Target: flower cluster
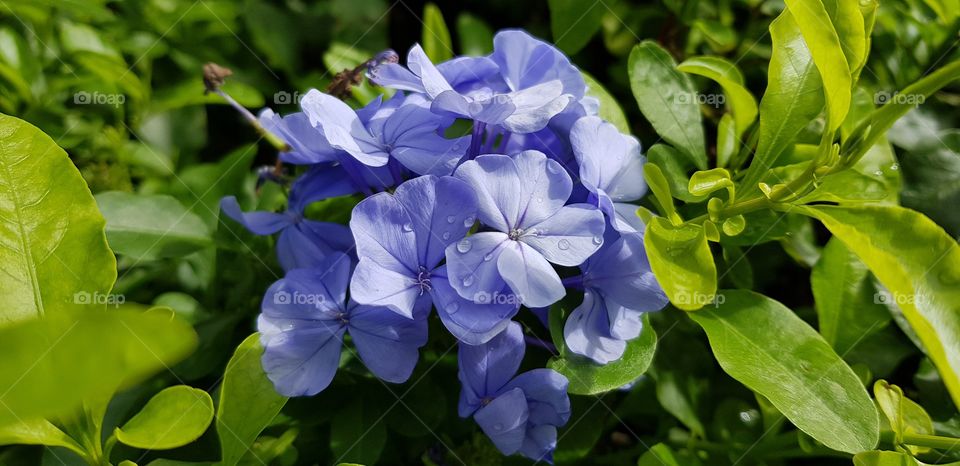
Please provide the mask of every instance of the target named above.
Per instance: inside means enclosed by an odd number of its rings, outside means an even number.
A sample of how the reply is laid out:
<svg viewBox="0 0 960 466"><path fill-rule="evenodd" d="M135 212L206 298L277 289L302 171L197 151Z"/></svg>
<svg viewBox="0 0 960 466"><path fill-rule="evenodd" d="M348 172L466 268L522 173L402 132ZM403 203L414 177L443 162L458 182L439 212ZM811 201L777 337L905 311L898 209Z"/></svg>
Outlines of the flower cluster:
<svg viewBox="0 0 960 466"><path fill-rule="evenodd" d="M395 92L356 110L334 97L312 89L301 99L301 112L282 117L267 109L258 116L262 125L290 145L281 160L304 168L291 187L287 212L242 212L235 198L222 200L223 212L257 234L279 234L276 253L287 274L270 288L263 300L259 326L265 350L262 364L279 391L286 395L314 395L329 386L337 370L345 334L349 334L360 360L378 377L388 382L407 381L427 340L427 320L434 310L447 330L460 341L461 416L473 418L504 454L519 453L534 459L550 460L558 430L570 415L564 375L541 368L514 377L524 353L524 335L513 319L523 307L540 312L573 291L582 291L583 301L565 321L564 338L569 350L603 364L621 358L628 341L640 335L643 313L662 308L667 302L650 269L643 246L642 228L631 204L645 193L639 142L598 117L598 101L590 97L580 71L555 47L514 29L496 34L491 56L459 57L434 66L419 45L411 48L403 67L395 53L385 52L369 63L368 79ZM354 207L348 226L305 219L304 211L311 202L358 193L365 198ZM458 122L467 125L462 137L446 137Z"/></svg>

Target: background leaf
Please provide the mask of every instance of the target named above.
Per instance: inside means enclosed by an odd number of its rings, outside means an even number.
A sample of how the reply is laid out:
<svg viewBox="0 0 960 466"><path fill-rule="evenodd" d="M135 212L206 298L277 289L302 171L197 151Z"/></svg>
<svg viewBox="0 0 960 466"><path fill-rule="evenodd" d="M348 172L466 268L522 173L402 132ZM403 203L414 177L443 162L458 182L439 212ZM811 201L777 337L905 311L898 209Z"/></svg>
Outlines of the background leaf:
<svg viewBox="0 0 960 466"><path fill-rule="evenodd" d="M707 169L707 160L704 147L705 139L697 96L689 77L677 70L675 60L662 48L652 41L644 41L634 47L629 56L628 68L631 88L642 113L654 128L658 135L688 156L698 169Z"/></svg>
<svg viewBox="0 0 960 466"><path fill-rule="evenodd" d="M600 28L603 17L607 10L606 4L599 2L593 2L578 0L549 0L551 30L555 45L568 54L574 54L583 48Z"/></svg>
<svg viewBox="0 0 960 466"><path fill-rule="evenodd" d="M202 219L188 210L173 197L164 195L140 195L113 191L100 193L95 197L97 204L107 221L106 232L110 247L117 253L129 256L138 261L174 257L182 257L199 249L212 245L209 229Z"/></svg>
<svg viewBox="0 0 960 466"><path fill-rule="evenodd" d="M424 8L423 19L424 23L423 25L422 44L424 51L431 60L435 63L439 63L450 59L453 55L452 39L441 12L438 6L433 3L427 3Z"/></svg>

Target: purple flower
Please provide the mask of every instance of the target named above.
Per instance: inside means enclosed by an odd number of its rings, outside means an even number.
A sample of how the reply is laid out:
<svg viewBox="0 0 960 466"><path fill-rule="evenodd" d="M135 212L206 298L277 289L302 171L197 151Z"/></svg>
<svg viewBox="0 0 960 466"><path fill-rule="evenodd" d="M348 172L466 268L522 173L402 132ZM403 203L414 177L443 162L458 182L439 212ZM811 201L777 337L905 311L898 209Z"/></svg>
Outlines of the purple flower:
<svg viewBox="0 0 960 466"><path fill-rule="evenodd" d="M309 171L298 179L291 188L287 211L282 213L266 212L243 212L234 196L224 197L221 201L221 210L229 217L241 224L251 232L258 235L269 235L280 232L276 246L278 259L284 270L315 266L333 252L344 252L352 249L353 239L347 226L333 223L308 220L303 217L304 210L310 203L332 197L340 196L352 192L349 183L344 182L343 178L332 177L330 171L319 168Z"/></svg>
<svg viewBox="0 0 960 466"><path fill-rule="evenodd" d="M382 193L367 198L354 208L350 226L356 240L359 262L351 282L351 295L357 302L386 307L408 318L414 317L414 309L434 303L445 326L459 339L474 344L485 342L501 331L520 307L515 302L493 303L489 301L464 299L450 285L446 266L441 266L446 248L461 240L476 220L477 198L468 184L454 177L437 177L428 175L415 178L400 185L393 195Z"/></svg>
<svg viewBox="0 0 960 466"><path fill-rule="evenodd" d="M564 327L564 336L568 348L575 353L588 357L602 365L619 359L626 349L627 341L636 338L641 333L643 313L661 309L669 302L652 272L645 251L642 235L638 233L623 234L619 239L609 238L602 248L581 266L582 274L578 279L567 279L567 283L578 282L584 288L584 301L569 316Z"/></svg>
<svg viewBox="0 0 960 466"><path fill-rule="evenodd" d="M507 329L485 344L476 346L460 345L458 357L459 363L459 378L462 384L459 406L459 415L464 418L472 416L484 432L504 455L519 453L534 460L552 462L552 453L556 446L557 428L568 421L570 413L570 402L566 392L568 381L564 376L550 369L535 369L513 377L519 368L525 350L523 336L519 324L511 322Z"/></svg>
<svg viewBox="0 0 960 466"><path fill-rule="evenodd" d="M383 307L360 305L346 299L346 295L352 260L344 254L334 253L316 268L293 270L269 288L262 302L262 312L258 320L258 329L265 349L262 358L263 367L279 393L288 396L314 395L325 389L331 382L338 368L345 332L350 334L360 359L378 377L391 383L402 383L409 378L418 359L418 349L427 342L427 310L422 310L412 319L401 316Z"/></svg>
<svg viewBox="0 0 960 466"><path fill-rule="evenodd" d="M528 87L504 93L490 87L478 86L466 92L461 92L455 89L440 70L429 59L419 45L414 45L408 54L406 70L396 64L390 63L374 68L370 74L371 79L383 86L426 94L432 103L430 108L435 112L469 119L488 125L498 125L512 132L525 133L537 131L545 127L551 118L563 110L571 100L571 96L563 94L564 83L558 80L547 81Z"/></svg>
<svg viewBox="0 0 960 466"><path fill-rule="evenodd" d="M470 145L470 136L451 139L446 139L441 135L442 131L452 123L452 119L431 112L426 102L419 104L413 99L406 99L399 93L384 103L380 97L362 109L358 113L372 139L365 143L376 147L416 174L450 175Z"/></svg>
<svg viewBox="0 0 960 466"><path fill-rule="evenodd" d="M637 230L630 226L628 218L636 218L632 211L628 216L618 215L618 211L629 210L635 211L635 207L618 207L619 204L640 199L645 193L647 188L643 177L643 166L645 159L641 154L639 142L631 136L621 134L615 126L597 117L589 116L577 120L570 132L570 141L579 166L581 182L591 194L591 199L607 216L618 231L633 232Z"/></svg>
<svg viewBox="0 0 960 466"><path fill-rule="evenodd" d="M565 290L558 275L551 265L579 266L603 244L604 222L602 213L589 205L564 206L572 191L572 180L561 165L537 151L526 151L512 157L501 155L484 155L465 163L456 171L455 176L467 182L476 193L478 200L478 217L483 224L495 230L477 233L447 248L446 255L451 284L462 297L469 298L480 293L490 296L501 291L505 282L525 306L532 307L549 306L564 296Z"/></svg>

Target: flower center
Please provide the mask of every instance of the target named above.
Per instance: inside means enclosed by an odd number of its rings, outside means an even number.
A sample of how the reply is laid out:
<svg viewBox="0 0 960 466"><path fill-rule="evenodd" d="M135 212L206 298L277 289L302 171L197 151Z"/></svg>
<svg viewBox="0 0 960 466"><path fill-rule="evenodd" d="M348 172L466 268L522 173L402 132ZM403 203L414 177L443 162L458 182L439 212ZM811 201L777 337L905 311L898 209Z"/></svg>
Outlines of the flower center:
<svg viewBox="0 0 960 466"><path fill-rule="evenodd" d="M349 321L347 313L343 312L339 312L335 317L341 324L345 325L349 324Z"/></svg>
<svg viewBox="0 0 960 466"><path fill-rule="evenodd" d="M430 276L430 272L424 267L420 265L418 274L416 280L416 284L420 289L420 295L423 295L424 292L428 292L432 290L432 288Z"/></svg>
<svg viewBox="0 0 960 466"><path fill-rule="evenodd" d="M518 228L515 228L510 230L508 234L508 238L511 240L517 241L522 236L524 232L523 230Z"/></svg>
<svg viewBox="0 0 960 466"><path fill-rule="evenodd" d="M489 404L493 401L493 398L491 397L485 397L481 399L481 403L484 407L485 406Z"/></svg>

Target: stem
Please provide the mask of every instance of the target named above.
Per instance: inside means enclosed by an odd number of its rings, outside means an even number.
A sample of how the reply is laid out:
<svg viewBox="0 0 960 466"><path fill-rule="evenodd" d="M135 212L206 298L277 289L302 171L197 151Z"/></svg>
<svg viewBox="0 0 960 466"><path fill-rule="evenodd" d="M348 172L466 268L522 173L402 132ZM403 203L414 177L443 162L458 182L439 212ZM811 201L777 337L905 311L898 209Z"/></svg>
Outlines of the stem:
<svg viewBox="0 0 960 466"><path fill-rule="evenodd" d="M479 154L486 126L485 122L475 121L472 131L471 141L469 149L463 161L472 160Z"/></svg>
<svg viewBox="0 0 960 466"><path fill-rule="evenodd" d="M235 109L252 125L259 134L279 152L287 152L291 150L290 146L276 135L262 126L257 118L251 112L241 105L228 94L220 89L217 89L213 91L222 98Z"/></svg>
<svg viewBox="0 0 960 466"><path fill-rule="evenodd" d="M903 440L903 443L911 445L939 449L945 449L949 450L955 448L960 447L960 439L933 435L915 434L905 432L902 436Z"/></svg>

